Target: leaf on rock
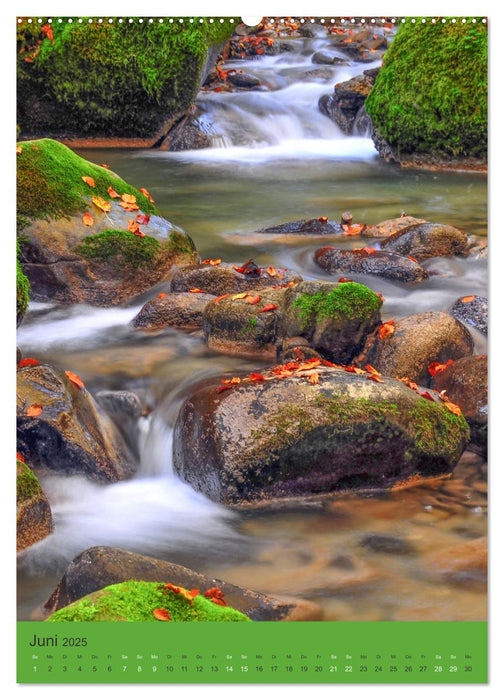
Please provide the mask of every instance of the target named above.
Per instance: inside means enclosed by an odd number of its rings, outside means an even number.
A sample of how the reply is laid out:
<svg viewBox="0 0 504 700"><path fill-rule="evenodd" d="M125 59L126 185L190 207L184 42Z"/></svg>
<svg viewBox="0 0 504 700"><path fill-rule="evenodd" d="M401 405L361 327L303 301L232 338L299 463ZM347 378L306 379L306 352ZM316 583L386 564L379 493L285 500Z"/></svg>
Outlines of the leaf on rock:
<svg viewBox="0 0 504 700"><path fill-rule="evenodd" d="M314 384L319 384L320 376L318 372L313 372L309 378L309 383Z"/></svg>
<svg viewBox="0 0 504 700"><path fill-rule="evenodd" d="M266 271L268 275L272 277L276 276L277 272L276 268L275 268L271 266L269 267L268 267Z"/></svg>
<svg viewBox="0 0 504 700"><path fill-rule="evenodd" d="M354 225L343 225L342 227L344 231L344 235L348 236L352 236L359 235L362 231L365 225L361 224L356 224ZM374 252L374 249L370 249L373 250Z"/></svg>
<svg viewBox="0 0 504 700"><path fill-rule="evenodd" d="M25 460L24 459L20 454L19 452L16 452L16 459L26 464Z"/></svg>
<svg viewBox="0 0 504 700"><path fill-rule="evenodd" d="M129 203L122 201L118 203L125 211L130 212L139 210L141 208L135 203Z"/></svg>
<svg viewBox="0 0 504 700"><path fill-rule="evenodd" d="M157 298L161 298L160 299L165 297L168 295L165 293L159 293L157 296Z"/></svg>
<svg viewBox="0 0 504 700"><path fill-rule="evenodd" d="M29 406L26 412L26 416L31 417L35 417L41 414L43 409L41 405L37 404L34 404Z"/></svg>
<svg viewBox="0 0 504 700"><path fill-rule="evenodd" d="M35 366L40 364L41 363L37 360L33 358L24 358L19 364L20 368L28 366Z"/></svg>
<svg viewBox="0 0 504 700"><path fill-rule="evenodd" d="M140 214L139 213L136 217L136 222L141 225L146 225L149 223L150 219L150 215Z"/></svg>
<svg viewBox="0 0 504 700"><path fill-rule="evenodd" d="M199 288L192 288L187 291L190 293L205 293Z"/></svg>
<svg viewBox="0 0 504 700"><path fill-rule="evenodd" d="M95 182L93 178L89 176L82 176L82 180L88 185L91 187L95 188Z"/></svg>
<svg viewBox="0 0 504 700"><path fill-rule="evenodd" d="M94 220L91 214L87 212L85 212L82 217L82 221L84 225L88 226L92 226L94 222Z"/></svg>
<svg viewBox="0 0 504 700"><path fill-rule="evenodd" d="M262 374L258 373L251 373L249 376L250 381L253 382L263 382L265 381L265 377Z"/></svg>
<svg viewBox="0 0 504 700"><path fill-rule="evenodd" d="M102 197L98 196L93 196L92 199L93 204L101 210L105 212L109 212L111 210L111 206L110 202L106 201Z"/></svg>
<svg viewBox="0 0 504 700"><path fill-rule="evenodd" d="M466 296L461 298L461 302L464 303L469 303L475 300L475 295L470 295L472 296Z"/></svg>
<svg viewBox="0 0 504 700"><path fill-rule="evenodd" d="M16 154L21 154L22 152L22 147L18 145L16 145Z"/></svg>
<svg viewBox="0 0 504 700"><path fill-rule="evenodd" d="M353 282L353 279L349 279L344 277L340 277L338 281L340 283L348 283Z"/></svg>
<svg viewBox="0 0 504 700"><path fill-rule="evenodd" d="M128 225L127 230L136 235L140 237L145 237L146 235L145 233L140 230L140 227L138 223L137 223L132 219L131 218Z"/></svg>
<svg viewBox="0 0 504 700"><path fill-rule="evenodd" d="M222 300L229 297L231 295L228 293L217 297L214 299L214 303L218 303Z"/></svg>
<svg viewBox="0 0 504 700"><path fill-rule="evenodd" d="M395 322L396 321L392 320L384 323L380 326L378 331L379 337L382 340L386 338L395 333L396 328L395 327Z"/></svg>
<svg viewBox="0 0 504 700"><path fill-rule="evenodd" d="M247 303L248 303L252 305L256 304L260 301L261 297L258 295L254 296L250 295L247 295L246 299Z"/></svg>
<svg viewBox="0 0 504 700"><path fill-rule="evenodd" d="M434 362L429 365L428 368L429 373L431 376L435 376L445 370L447 366L453 364L453 360L450 359L445 363Z"/></svg>
<svg viewBox="0 0 504 700"><path fill-rule="evenodd" d="M277 305L270 303L268 304L266 304L262 309L257 312L259 313L263 313L271 311L273 311L278 308Z"/></svg>
<svg viewBox="0 0 504 700"><path fill-rule="evenodd" d="M109 186L107 191L109 195L112 199L117 198L121 198L121 195L120 195L114 190L112 186Z"/></svg>
<svg viewBox="0 0 504 700"><path fill-rule="evenodd" d="M241 299L243 299L248 296L248 294L247 292L243 292L243 293L234 294L231 299L233 301Z"/></svg>
<svg viewBox="0 0 504 700"><path fill-rule="evenodd" d="M431 401L435 401L434 397L427 391L426 391L418 395L422 396L421 397Z"/></svg>
<svg viewBox="0 0 504 700"><path fill-rule="evenodd" d="M322 223L326 223L328 221L328 217L324 216L320 216L319 218L318 216L318 221Z"/></svg>
<svg viewBox="0 0 504 700"><path fill-rule="evenodd" d="M206 264L214 266L218 266L223 261L220 259L206 259L201 262L202 265Z"/></svg>
<svg viewBox="0 0 504 700"><path fill-rule="evenodd" d="M136 196L129 194L126 193L121 195L121 198L123 202L130 204L134 204L137 202L136 197Z"/></svg>
<svg viewBox="0 0 504 700"><path fill-rule="evenodd" d="M110 166L108 164L104 163L103 163L99 165L101 166L100 167L104 168L105 169L110 170Z"/></svg>
<svg viewBox="0 0 504 700"><path fill-rule="evenodd" d="M167 609L162 608L158 608L153 611L153 614L156 619L162 621L170 621L170 614Z"/></svg>
<svg viewBox="0 0 504 700"><path fill-rule="evenodd" d="M85 386L83 382L79 376L69 371L65 371L65 373L68 378L77 388L82 389L80 388L85 388Z"/></svg>
<svg viewBox="0 0 504 700"><path fill-rule="evenodd" d="M448 411L452 412L454 415L459 416L463 413L462 412L459 406L449 401L444 401L444 405Z"/></svg>
<svg viewBox="0 0 504 700"><path fill-rule="evenodd" d="M155 201L150 194L145 188L139 188L139 192L141 192L151 203L155 203ZM136 197L135 200L136 202Z"/></svg>
<svg viewBox="0 0 504 700"><path fill-rule="evenodd" d="M405 384L411 389L416 392L418 392L418 385L407 377L401 377L397 379Z"/></svg>

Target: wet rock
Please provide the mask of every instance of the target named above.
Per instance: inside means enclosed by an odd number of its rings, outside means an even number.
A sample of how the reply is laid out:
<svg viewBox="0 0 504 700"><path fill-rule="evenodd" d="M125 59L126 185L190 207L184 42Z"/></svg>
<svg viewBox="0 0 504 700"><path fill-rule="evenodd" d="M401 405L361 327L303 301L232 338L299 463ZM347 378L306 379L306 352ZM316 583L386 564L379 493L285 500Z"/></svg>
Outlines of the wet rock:
<svg viewBox="0 0 504 700"><path fill-rule="evenodd" d="M233 299L234 294L215 302L209 303L205 308L203 314L203 327L208 347L217 352L242 355L253 357L264 357L275 358L277 354L277 346L279 335L279 325L284 302L285 290L274 290L270 288L260 289L260 295L256 290L252 290L249 297ZM275 307L271 311L261 312L269 303ZM246 299L256 299L260 298L253 304Z"/></svg>
<svg viewBox="0 0 504 700"><path fill-rule="evenodd" d="M314 68L314 69L306 71L299 75L299 80L305 80L310 81L319 80L324 82L332 79L333 75L333 70L329 68Z"/></svg>
<svg viewBox="0 0 504 700"><path fill-rule="evenodd" d="M315 358L321 358L320 354L311 347L307 339L299 336L291 338L289 338L283 341L282 347L281 360L284 364L291 361L297 362L301 362Z"/></svg>
<svg viewBox="0 0 504 700"><path fill-rule="evenodd" d="M450 310L450 314L455 318L467 325L471 326L475 328L486 335L488 322L488 299L477 295L473 295L459 298L454 304Z"/></svg>
<svg viewBox="0 0 504 700"><path fill-rule="evenodd" d="M365 109L365 104L357 111L353 125L352 133L356 135L368 136L371 132L372 128L372 123L370 118Z"/></svg>
<svg viewBox="0 0 504 700"><path fill-rule="evenodd" d="M136 328L147 330L158 330L168 327L173 327L186 330L194 330L203 326L203 311L206 305L216 297L209 294L183 292L181 293L172 293L159 296L147 302L133 320L132 325Z"/></svg>
<svg viewBox="0 0 504 700"><path fill-rule="evenodd" d="M397 218L384 221L374 226L369 226L364 229L361 234L363 237L374 238L388 238L388 237L414 225L425 223L427 222L425 220L416 218L411 216L402 216Z"/></svg>
<svg viewBox="0 0 504 700"><path fill-rule="evenodd" d="M99 405L113 421L128 446L137 457L139 457L139 440L140 434L139 421L143 413L142 405L139 398L135 393L128 391L101 391L96 394L96 400Z"/></svg>
<svg viewBox="0 0 504 700"><path fill-rule="evenodd" d="M486 585L487 573L488 543L486 536L455 546L431 553L424 558L422 567L425 572L454 584L473 586L482 586Z"/></svg>
<svg viewBox="0 0 504 700"><path fill-rule="evenodd" d="M227 77L227 81L233 85L237 87L244 88L253 88L258 86L261 84L259 79L252 75L245 73L236 71L234 72L230 72Z"/></svg>
<svg viewBox="0 0 504 700"><path fill-rule="evenodd" d="M314 38L325 38L328 34L328 27L322 24L308 22L302 24L299 28L299 32L303 37Z"/></svg>
<svg viewBox="0 0 504 700"><path fill-rule="evenodd" d="M50 506L37 478L30 467L18 458L16 472L16 550L20 551L47 537L53 530L52 516Z"/></svg>
<svg viewBox="0 0 504 700"><path fill-rule="evenodd" d="M190 590L195 588L204 591L214 587L219 587L223 593L228 604L256 621L281 620L289 621L318 620L322 619L322 612L319 606L311 602L292 598L277 598L242 588L191 570L177 564L112 547L94 547L84 551L69 564L60 582L45 605L46 612L50 614L93 592L115 583L132 580L140 580L156 582L171 582Z"/></svg>
<svg viewBox="0 0 504 700"><path fill-rule="evenodd" d="M47 469L70 474L83 474L100 481L115 481L131 476L135 468L134 460L111 420L101 412L87 389L77 387L65 374L46 365L24 367L17 372L17 430L18 450L34 469ZM29 407L37 407L42 410L34 416L27 415Z"/></svg>
<svg viewBox="0 0 504 700"><path fill-rule="evenodd" d="M398 555L407 555L415 552L415 548L406 540L402 538L390 535L383 535L367 535L360 542L361 546L371 550L375 552Z"/></svg>
<svg viewBox="0 0 504 700"><path fill-rule="evenodd" d="M440 256L457 255L466 255L469 248L468 236L461 230L448 225L427 222L423 224L414 225L410 228L401 230L381 242L382 248L399 254L412 256L419 260Z"/></svg>
<svg viewBox="0 0 504 700"><path fill-rule="evenodd" d="M379 371L389 376L398 377L405 377L424 386L428 386L430 382L429 365L434 362L445 363L450 359L454 360L471 355L473 351L473 341L469 332L460 322L443 312L429 312L412 315L395 322L395 333L383 339L377 338L366 359Z"/></svg>
<svg viewBox="0 0 504 700"><path fill-rule="evenodd" d="M398 380L382 377L383 383L372 382L366 376L320 365L317 369L319 383L312 383L309 376L289 376L279 379L277 374L261 370L266 377L265 382L253 382L242 377L243 381L226 391L220 391L220 380L212 379L200 383L182 406L174 431L174 470L182 479L214 501L242 507L262 505L278 499L297 499L350 490L386 489L411 479L449 474L459 459L468 441L469 430L465 419L449 413L442 402L427 401Z"/></svg>
<svg viewBox="0 0 504 700"><path fill-rule="evenodd" d="M360 75L342 83L337 83L334 89L334 94L321 96L319 100L319 108L321 112L330 118L347 134L352 134L358 115L361 133L365 133L370 125L370 120L365 111L364 103L374 83L375 76L370 70L366 74Z"/></svg>
<svg viewBox="0 0 504 700"><path fill-rule="evenodd" d="M376 328L380 322L380 314L381 300L373 291L363 285L355 283L334 284L325 282L304 282L285 291L284 310L280 328L280 338L287 338L299 336L306 338L312 347L329 360L348 365L362 350L368 337Z"/></svg>
<svg viewBox="0 0 504 700"><path fill-rule="evenodd" d="M191 118L185 118L172 128L164 139L159 147L160 150L166 150L175 152L208 148L211 146L211 139L208 133L205 132L201 124L197 119Z"/></svg>
<svg viewBox="0 0 504 700"><path fill-rule="evenodd" d="M312 62L316 64L323 65L341 65L348 64L348 59L340 54L332 51L326 50L319 50L312 55Z"/></svg>
<svg viewBox="0 0 504 700"><path fill-rule="evenodd" d="M233 264L229 263L221 263L217 265L203 265L186 266L175 272L171 280L171 292L187 292L193 288L199 288L204 293L219 296L224 294L245 292L253 289L258 290L275 285L281 285L301 281L301 277L293 271L277 267L275 276L270 275L265 268L260 268L260 274L244 274L236 271L235 267L242 267L242 263Z"/></svg>
<svg viewBox="0 0 504 700"><path fill-rule="evenodd" d="M315 251L315 263L328 272L336 274L343 273L356 273L376 275L394 281L408 283L419 283L428 278L428 274L418 263L405 256L377 250L356 249L352 251L343 249L338 249L328 246Z"/></svg>
<svg viewBox="0 0 504 700"><path fill-rule="evenodd" d="M262 229L258 231L259 233L286 234L303 234L326 235L338 234L342 233L342 228L340 224L334 220L330 220L326 217L321 217L315 219L301 220L290 222L280 224Z"/></svg>
<svg viewBox="0 0 504 700"><path fill-rule="evenodd" d="M451 401L460 407L471 429L471 442L481 453L486 454L487 444L488 400L488 374L487 355L466 357L456 360L432 378L431 387L440 392L444 390Z"/></svg>

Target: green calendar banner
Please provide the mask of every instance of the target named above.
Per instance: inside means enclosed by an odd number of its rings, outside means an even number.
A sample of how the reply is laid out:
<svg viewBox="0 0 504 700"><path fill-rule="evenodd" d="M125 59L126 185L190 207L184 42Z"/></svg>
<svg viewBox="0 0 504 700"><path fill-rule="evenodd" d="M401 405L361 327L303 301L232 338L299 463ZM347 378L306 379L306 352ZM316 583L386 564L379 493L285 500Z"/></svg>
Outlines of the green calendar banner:
<svg viewBox="0 0 504 700"><path fill-rule="evenodd" d="M450 623L343 622L278 624L274 623L211 623L158 625L154 623L56 623L50 624L18 623L17 654L18 661L17 680L22 683L352 683L487 683L487 624L482 622Z"/></svg>

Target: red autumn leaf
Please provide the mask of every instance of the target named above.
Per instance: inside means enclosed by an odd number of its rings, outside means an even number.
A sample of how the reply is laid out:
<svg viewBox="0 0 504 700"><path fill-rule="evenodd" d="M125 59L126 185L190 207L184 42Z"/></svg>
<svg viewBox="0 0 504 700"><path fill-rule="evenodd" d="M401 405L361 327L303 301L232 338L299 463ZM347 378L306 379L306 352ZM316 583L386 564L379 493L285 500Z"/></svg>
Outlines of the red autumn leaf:
<svg viewBox="0 0 504 700"><path fill-rule="evenodd" d="M41 32L52 42L54 42L53 32L53 28L50 24L46 24L41 27Z"/></svg>
<svg viewBox="0 0 504 700"><path fill-rule="evenodd" d="M448 410L457 416L460 416L462 412L459 406L449 401L445 401L444 405L445 405L446 409Z"/></svg>
<svg viewBox="0 0 504 700"><path fill-rule="evenodd" d="M344 235L350 236L359 235L362 231L365 225L361 224L355 224L353 225L343 225L342 227L344 230Z"/></svg>
<svg viewBox="0 0 504 700"><path fill-rule="evenodd" d="M141 192L151 203L155 203L155 201L151 196L149 192L144 188L139 188L139 192Z"/></svg>
<svg viewBox="0 0 504 700"><path fill-rule="evenodd" d="M229 385L222 385L217 389L217 393L220 393L224 391L229 390L233 387Z"/></svg>
<svg viewBox="0 0 504 700"><path fill-rule="evenodd" d="M344 277L340 277L338 281L340 283L346 283L353 282L353 279L348 279Z"/></svg>
<svg viewBox="0 0 504 700"><path fill-rule="evenodd" d="M262 49L258 49L256 53L259 55L260 55L264 54L264 50Z"/></svg>
<svg viewBox="0 0 504 700"><path fill-rule="evenodd" d="M247 296L246 299L247 303L251 304L252 305L256 304L260 301L261 297L257 295L255 296Z"/></svg>
<svg viewBox="0 0 504 700"><path fill-rule="evenodd" d="M408 259L409 259L415 263L418 263L418 260L413 257L408 255Z"/></svg>
<svg viewBox="0 0 504 700"><path fill-rule="evenodd" d="M22 149L21 146L17 145L16 146L16 154L20 154L22 153Z"/></svg>
<svg viewBox="0 0 504 700"><path fill-rule="evenodd" d="M121 198L121 195L120 195L114 190L112 186L109 186L107 191L109 195L112 199L117 198Z"/></svg>
<svg viewBox="0 0 504 700"><path fill-rule="evenodd" d="M318 372L314 372L309 378L309 383L314 384L318 384L319 382L320 376Z"/></svg>
<svg viewBox="0 0 504 700"><path fill-rule="evenodd" d="M402 378L398 378L398 380L405 384L411 389L417 392L418 390L418 385L414 382L413 382L407 377L400 377Z"/></svg>
<svg viewBox="0 0 504 700"><path fill-rule="evenodd" d="M385 383L378 374L377 374L372 373L367 376L367 379L372 380L378 383Z"/></svg>
<svg viewBox="0 0 504 700"><path fill-rule="evenodd" d="M222 383L228 385L236 385L240 383L241 381L242 380L238 377L232 377L234 378L222 380Z"/></svg>
<svg viewBox="0 0 504 700"><path fill-rule="evenodd" d="M160 299L165 297L168 295L165 293L159 293L157 296L157 298L161 298Z"/></svg>
<svg viewBox="0 0 504 700"><path fill-rule="evenodd" d="M137 200L136 201L136 196L129 194L126 193L121 195L121 197L122 201L128 204L135 204Z"/></svg>
<svg viewBox="0 0 504 700"><path fill-rule="evenodd" d="M452 364L453 364L453 360L450 359L445 363L434 362L429 365L428 368L429 373L431 376L435 376L446 369L446 367Z"/></svg>
<svg viewBox="0 0 504 700"><path fill-rule="evenodd" d="M150 215L137 214L136 218L136 222L141 225L146 225L149 223L150 219Z"/></svg>
<svg viewBox="0 0 504 700"><path fill-rule="evenodd" d="M82 180L89 186L94 188L95 186L95 182L93 178L88 176L82 176Z"/></svg>
<svg viewBox="0 0 504 700"><path fill-rule="evenodd" d="M201 262L202 265L207 264L214 266L218 266L223 261L220 259L206 259Z"/></svg>
<svg viewBox="0 0 504 700"><path fill-rule="evenodd" d="M314 369L314 368L319 366L322 362L323 361L319 358L313 358L299 365L298 370L299 371L304 371Z"/></svg>
<svg viewBox="0 0 504 700"><path fill-rule="evenodd" d="M20 452L16 452L16 459L26 464L25 460L23 458L19 453Z"/></svg>
<svg viewBox="0 0 504 700"><path fill-rule="evenodd" d="M230 294L228 293L217 297L214 299L214 303L218 303L222 300L230 296Z"/></svg>
<svg viewBox="0 0 504 700"><path fill-rule="evenodd" d="M322 360L322 361L324 365L328 367L339 368L340 366L333 363L325 359Z"/></svg>
<svg viewBox="0 0 504 700"><path fill-rule="evenodd" d="M176 594L180 595L187 599L192 606L194 597L199 594L198 590L194 589L191 591L179 586L175 586L170 583L165 584L165 588L172 591Z"/></svg>
<svg viewBox="0 0 504 700"><path fill-rule="evenodd" d="M395 333L396 328L395 327L395 323L393 319L381 325L378 330L378 334L380 339L382 340L386 338Z"/></svg>
<svg viewBox="0 0 504 700"><path fill-rule="evenodd" d="M26 57L24 58L25 62L33 63L33 59L29 57Z"/></svg>
<svg viewBox="0 0 504 700"><path fill-rule="evenodd" d="M369 373L380 376L380 372L377 371L374 367L369 364L367 364L366 366L365 364L365 368Z"/></svg>
<svg viewBox="0 0 504 700"><path fill-rule="evenodd" d="M219 587L214 587L209 589L203 593L203 596L207 598L217 597L218 598L222 598L224 595Z"/></svg>
<svg viewBox="0 0 504 700"><path fill-rule="evenodd" d="M200 593L199 589L191 589L189 592L193 599L194 598Z"/></svg>
<svg viewBox="0 0 504 700"><path fill-rule="evenodd" d="M357 367L353 366L348 366L344 367L345 371L353 373L360 375L365 375L368 373L367 372Z"/></svg>
<svg viewBox="0 0 504 700"><path fill-rule="evenodd" d="M99 165L101 166L99 167L103 167L105 169L110 170L110 166L108 164L104 163L103 163Z"/></svg>
<svg viewBox="0 0 504 700"><path fill-rule="evenodd" d="M249 376L250 381L253 382L263 382L265 381L265 377L262 374L258 373L251 373Z"/></svg>
<svg viewBox="0 0 504 700"><path fill-rule="evenodd" d="M88 226L92 226L94 222L94 220L91 214L87 212L85 212L82 217L82 221L84 225Z"/></svg>
<svg viewBox="0 0 504 700"><path fill-rule="evenodd" d="M101 210L105 212L109 212L111 209L111 203L98 196L97 197L93 196L92 199L93 204L99 208Z"/></svg>
<svg viewBox="0 0 504 700"><path fill-rule="evenodd" d="M259 313L263 313L271 311L273 311L278 308L277 305L270 303L268 304L266 304L262 309L257 312Z"/></svg>
<svg viewBox="0 0 504 700"><path fill-rule="evenodd" d="M209 601L215 604L218 605L225 607L227 607L227 606L226 602L221 598L213 597Z"/></svg>
<svg viewBox="0 0 504 700"><path fill-rule="evenodd" d="M421 397L431 401L435 401L434 397L427 391L424 392L420 394Z"/></svg>
<svg viewBox="0 0 504 700"><path fill-rule="evenodd" d="M205 293L199 288L192 288L187 291L190 293Z"/></svg>
<svg viewBox="0 0 504 700"><path fill-rule="evenodd" d="M25 358L19 363L19 367L33 366L40 365L39 361L33 358Z"/></svg>
<svg viewBox="0 0 504 700"><path fill-rule="evenodd" d="M462 297L460 301L463 303L468 303L474 301L475 297L475 295L470 295L472 296L468 296Z"/></svg>
<svg viewBox="0 0 504 700"><path fill-rule="evenodd" d="M180 587L174 585L170 583L167 583L165 586L166 589L171 590L175 593L180 593Z"/></svg>
<svg viewBox="0 0 504 700"><path fill-rule="evenodd" d="M43 409L41 405L35 404L29 406L26 412L26 416L31 417L35 417L41 414Z"/></svg>
<svg viewBox="0 0 504 700"><path fill-rule="evenodd" d="M170 614L167 609L162 608L158 608L160 609L155 609L153 612L154 617L158 620L163 621L170 621Z"/></svg>
<svg viewBox="0 0 504 700"><path fill-rule="evenodd" d="M320 216L319 218L318 216L318 221L322 223L324 223L328 221L328 217Z"/></svg>
<svg viewBox="0 0 504 700"><path fill-rule="evenodd" d="M68 378L77 388L81 389L86 387L79 376L69 371L65 371L65 373Z"/></svg>

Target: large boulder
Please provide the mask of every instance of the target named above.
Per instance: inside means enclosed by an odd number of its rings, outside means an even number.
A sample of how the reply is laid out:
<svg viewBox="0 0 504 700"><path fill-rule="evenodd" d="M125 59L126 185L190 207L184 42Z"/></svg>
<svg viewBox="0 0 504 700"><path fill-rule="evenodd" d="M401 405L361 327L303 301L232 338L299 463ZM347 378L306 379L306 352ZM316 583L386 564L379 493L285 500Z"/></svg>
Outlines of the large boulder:
<svg viewBox="0 0 504 700"><path fill-rule="evenodd" d="M135 468L133 458L112 422L106 415L101 414L91 395L80 383L80 379L71 373L61 372L46 365L36 365L20 368L17 373L17 430L18 450L34 469L45 469L72 474L82 473L94 479L104 481L115 481L131 476Z"/></svg>
<svg viewBox="0 0 504 700"><path fill-rule="evenodd" d="M410 216L403 215L397 218L386 220L375 225L365 227L361 234L363 237L376 238L387 238L392 235L399 232L404 229L416 224L426 223L425 219L420 219Z"/></svg>
<svg viewBox="0 0 504 700"><path fill-rule="evenodd" d="M487 447L488 403L488 370L487 355L460 358L445 366L443 370L434 375L430 385L439 392L444 390L449 398L460 407L470 427L471 433L471 442L485 454Z"/></svg>
<svg viewBox="0 0 504 700"><path fill-rule="evenodd" d="M314 257L316 264L327 272L336 274L351 273L376 275L395 282L412 283L418 283L428 279L428 274L416 261L404 255L400 255L385 251L366 248L352 250L340 249L328 246L316 250Z"/></svg>
<svg viewBox="0 0 504 700"><path fill-rule="evenodd" d="M458 22L413 23L408 21L400 24L396 36L384 58L384 64L366 101L366 109L373 122L375 144L383 158L406 164L428 165L459 164L470 159L474 165L487 159L487 26L480 21L470 25Z"/></svg>
<svg viewBox="0 0 504 700"><path fill-rule="evenodd" d="M470 295L458 298L449 311L451 315L463 323L477 329L482 333L487 335L488 321L488 299L477 295Z"/></svg>
<svg viewBox="0 0 504 700"><path fill-rule="evenodd" d="M442 363L471 355L473 351L473 341L469 332L460 322L443 312L427 312L406 317L396 322L394 333L382 338L377 338L366 359L378 370L384 374L394 377L406 377L413 381L428 387L430 380L429 365L435 362Z"/></svg>
<svg viewBox="0 0 504 700"><path fill-rule="evenodd" d="M469 240L467 235L459 229L448 225L427 222L420 224L415 224L408 228L400 230L381 242L381 247L389 251L423 260L432 257L454 255L467 255L469 248Z"/></svg>
<svg viewBox="0 0 504 700"><path fill-rule="evenodd" d="M21 152L17 156L17 195L18 231L23 269L30 282L32 298L39 301L58 301L64 303L88 303L103 306L119 304L168 278L174 265L188 264L197 260L197 253L189 236L158 215L152 198L147 191L138 190L104 167L95 165L77 155L64 145L48 139L20 143Z"/></svg>
<svg viewBox="0 0 504 700"><path fill-rule="evenodd" d="M50 506L37 478L30 467L18 457L16 471L16 550L20 551L43 539L51 533L53 529L52 516Z"/></svg>
<svg viewBox="0 0 504 700"><path fill-rule="evenodd" d="M326 217L320 217L315 219L301 220L283 223L269 227L261 229L257 232L261 233L284 234L302 234L326 235L341 234L343 231L341 225L337 222Z"/></svg>
<svg viewBox="0 0 504 700"><path fill-rule="evenodd" d="M219 296L226 294L232 294L263 289L275 285L279 286L293 282L299 282L302 278L294 271L283 268L259 268L253 264L246 268L245 264L237 263L235 264L221 262L217 264L203 263L199 265L190 265L177 270L171 280L171 292L187 292L191 289L199 289L204 293ZM251 271L245 273L239 272L243 268Z"/></svg>
<svg viewBox="0 0 504 700"><path fill-rule="evenodd" d="M319 108L321 112L327 116L338 125L345 134L351 134L353 130L358 115L363 110L365 101L371 90L376 78L376 73L373 71L365 71L363 75L356 76L342 83L336 83L333 95L322 95L319 100ZM361 122L361 129L360 133L365 133L366 129L369 124L365 124L364 129Z"/></svg>
<svg viewBox="0 0 504 700"><path fill-rule="evenodd" d="M279 599L243 588L196 572L174 563L161 560L113 547L93 547L83 552L70 563L58 585L45 605L46 611L52 613L92 593L112 584L133 580L173 582L189 590L196 589L203 591L216 587L220 588L228 604L256 621L281 620L293 621L298 620L321 620L321 610L315 603L287 597Z"/></svg>
<svg viewBox="0 0 504 700"><path fill-rule="evenodd" d="M26 19L18 24L17 99L17 123L26 134L108 138L143 139L142 146L153 145L188 112L204 79L213 66L222 43L231 35L235 22L210 22L208 18L193 22L124 21L68 23L67 18L59 22L54 18L52 24L42 26Z"/></svg>
<svg viewBox="0 0 504 700"><path fill-rule="evenodd" d="M183 404L174 430L174 470L183 480L215 501L235 506L256 506L279 499L303 498L352 490L387 489L426 477L446 475L455 467L468 441L469 429L464 418L448 411L444 403L427 400L400 381L375 375L319 365L313 370L313 362L295 367L287 365L262 373L262 380L256 374L234 378L227 384L214 379L200 383Z"/></svg>
<svg viewBox="0 0 504 700"><path fill-rule="evenodd" d="M166 294L162 293L157 297L147 302L132 321L132 325L136 328L147 330L157 330L169 327L173 327L185 330L194 330L203 326L203 312L207 304L216 297L211 294L182 292Z"/></svg>

